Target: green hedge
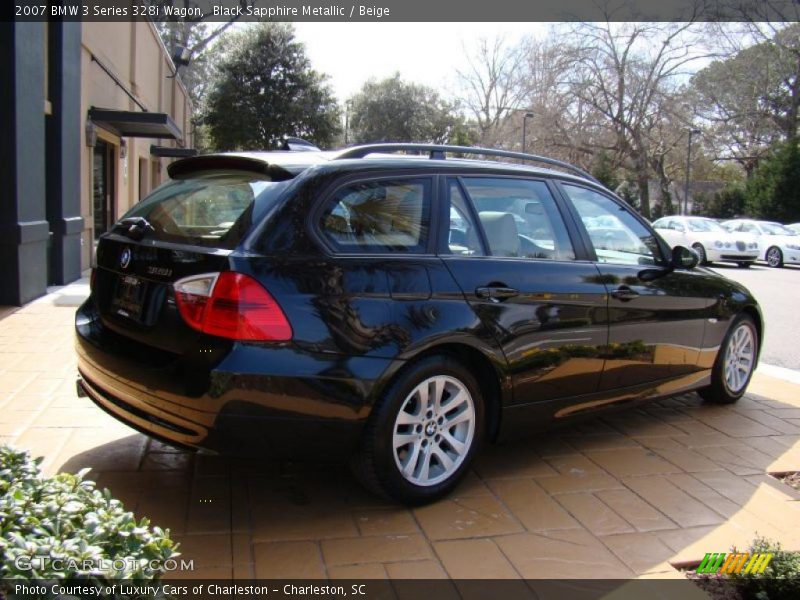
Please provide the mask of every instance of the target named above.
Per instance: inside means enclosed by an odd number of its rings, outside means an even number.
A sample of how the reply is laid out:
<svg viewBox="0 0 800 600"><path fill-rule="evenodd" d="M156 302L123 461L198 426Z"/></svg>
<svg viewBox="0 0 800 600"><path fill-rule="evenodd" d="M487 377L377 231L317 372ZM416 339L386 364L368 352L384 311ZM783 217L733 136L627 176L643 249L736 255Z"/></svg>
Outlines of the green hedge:
<svg viewBox="0 0 800 600"><path fill-rule="evenodd" d="M121 502L112 498L109 490L97 490L94 482L83 479L88 469L75 474L62 473L50 478L41 476L39 465L41 459L32 460L27 452L17 451L7 446L0 447L0 576L7 587L15 580L90 580L100 585L122 580L139 583L157 580L164 571L165 561L178 556L176 543L170 539L168 530L152 527L146 517L137 522L132 513L125 511Z"/></svg>

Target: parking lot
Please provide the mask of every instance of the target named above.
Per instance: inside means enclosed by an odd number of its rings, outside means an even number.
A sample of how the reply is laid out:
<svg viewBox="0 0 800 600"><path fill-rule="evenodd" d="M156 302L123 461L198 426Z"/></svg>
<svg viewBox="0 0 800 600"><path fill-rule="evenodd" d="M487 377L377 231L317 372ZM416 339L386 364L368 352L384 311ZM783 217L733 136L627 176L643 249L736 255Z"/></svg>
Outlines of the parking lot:
<svg viewBox="0 0 800 600"><path fill-rule="evenodd" d="M796 370L800 370L800 324L798 301L800 297L800 267L792 266L776 269L770 268L764 263L757 263L749 269L742 269L731 263L715 263L712 268L725 276L740 282L746 286L758 300L765 318L766 330L765 341L761 357L763 363Z"/></svg>

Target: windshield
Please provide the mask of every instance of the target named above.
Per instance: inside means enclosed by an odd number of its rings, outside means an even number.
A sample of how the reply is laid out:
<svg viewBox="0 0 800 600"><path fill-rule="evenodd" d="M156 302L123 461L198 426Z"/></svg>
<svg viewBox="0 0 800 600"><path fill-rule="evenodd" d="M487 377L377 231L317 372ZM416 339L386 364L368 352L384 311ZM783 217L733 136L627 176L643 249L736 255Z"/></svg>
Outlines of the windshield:
<svg viewBox="0 0 800 600"><path fill-rule="evenodd" d="M149 238L195 245L232 249L236 247L254 223L260 221L273 205L289 182L273 182L267 177L250 173L225 171L207 171L169 182L155 190L150 196L132 208L123 218L144 217L153 229Z"/></svg>
<svg viewBox="0 0 800 600"><path fill-rule="evenodd" d="M793 236L797 235L794 231L778 223L766 222L761 222L760 225L764 232L771 235L786 235Z"/></svg>
<svg viewBox="0 0 800 600"><path fill-rule="evenodd" d="M690 231L699 232L724 232L725 230L716 222L709 219L687 219L687 224Z"/></svg>

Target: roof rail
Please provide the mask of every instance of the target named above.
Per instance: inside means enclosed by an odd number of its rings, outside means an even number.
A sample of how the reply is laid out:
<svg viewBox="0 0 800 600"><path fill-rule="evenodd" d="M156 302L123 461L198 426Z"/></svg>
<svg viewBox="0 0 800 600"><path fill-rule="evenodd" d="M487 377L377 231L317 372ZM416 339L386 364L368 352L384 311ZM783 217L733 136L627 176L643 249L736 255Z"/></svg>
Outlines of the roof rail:
<svg viewBox="0 0 800 600"><path fill-rule="evenodd" d="M517 152L486 148L462 146L415 143L379 143L357 146L344 150L333 157L334 160L342 159L363 158L371 154L383 152L411 151L420 152L428 152L431 159L445 160L445 153L458 154L466 154L503 157L542 163L548 165L556 166L594 182L600 184L597 179L579 167L563 161L543 156Z"/></svg>

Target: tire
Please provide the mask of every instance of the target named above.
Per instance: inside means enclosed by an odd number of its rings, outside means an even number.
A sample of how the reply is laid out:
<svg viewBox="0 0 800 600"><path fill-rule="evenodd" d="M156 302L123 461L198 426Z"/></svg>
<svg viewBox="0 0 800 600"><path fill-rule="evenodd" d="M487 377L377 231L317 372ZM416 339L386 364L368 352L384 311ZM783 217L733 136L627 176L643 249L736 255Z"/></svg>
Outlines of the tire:
<svg viewBox="0 0 800 600"><path fill-rule="evenodd" d="M740 268L749 268L752 266L753 262L748 262L738 262L737 265Z"/></svg>
<svg viewBox="0 0 800 600"><path fill-rule="evenodd" d="M702 265L706 265L710 264L707 259L707 255L705 249L702 244L696 243L692 247L698 255L699 259L698 264Z"/></svg>
<svg viewBox="0 0 800 600"><path fill-rule="evenodd" d="M775 268L782 268L784 263L781 249L775 246L771 246L767 251L765 257L767 262L769 266Z"/></svg>
<svg viewBox="0 0 800 600"><path fill-rule="evenodd" d="M449 356L437 355L421 359L405 368L376 403L368 420L359 448L351 463L355 475L364 486L378 494L404 504L417 505L433 501L449 493L466 473L483 437L485 409L478 383L466 368ZM431 395L446 399L440 410L430 404L423 410L425 389Z"/></svg>
<svg viewBox="0 0 800 600"><path fill-rule="evenodd" d="M733 322L726 335L721 346L713 367L710 385L698 391L702 398L709 402L720 404L728 404L733 403L743 396L754 371L759 349L759 345L757 329L753 320L749 315L740 314ZM749 364L745 367L744 362L749 354Z"/></svg>

